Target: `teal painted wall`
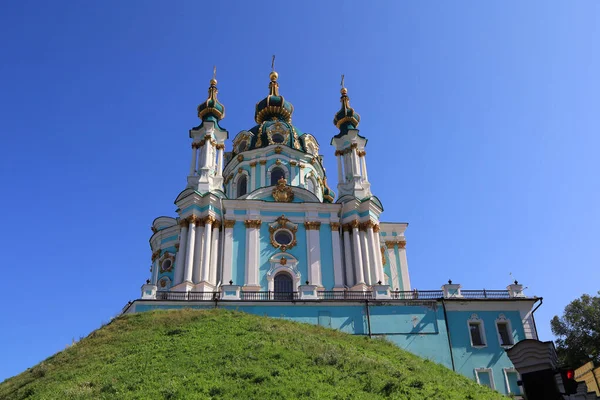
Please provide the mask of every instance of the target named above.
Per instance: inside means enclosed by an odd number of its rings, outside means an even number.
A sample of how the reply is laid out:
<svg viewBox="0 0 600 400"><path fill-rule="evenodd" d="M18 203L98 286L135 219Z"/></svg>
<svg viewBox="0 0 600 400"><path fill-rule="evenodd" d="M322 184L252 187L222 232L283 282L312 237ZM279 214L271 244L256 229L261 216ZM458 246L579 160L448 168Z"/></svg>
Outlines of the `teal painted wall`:
<svg viewBox="0 0 600 400"><path fill-rule="evenodd" d="M334 286L334 281L333 256L332 238L330 225L326 224L321 224L320 229L320 250L321 254L320 258L321 264L321 271L322 284L326 290L332 290Z"/></svg>
<svg viewBox="0 0 600 400"><path fill-rule="evenodd" d="M246 228L243 222L236 222L233 228L232 259L232 281L237 285L243 285L245 282L246 248Z"/></svg>
<svg viewBox="0 0 600 400"><path fill-rule="evenodd" d="M496 328L496 320L502 312L511 323L514 344L525 338L524 332L520 315L518 311L448 311L448 321L456 369L460 373L476 380L474 369L479 368L493 368L493 381L496 389L507 393L503 369L513 367L504 348L500 345ZM471 346L468 328L468 321L474 313L483 321L486 342L487 346L482 348L475 348Z"/></svg>

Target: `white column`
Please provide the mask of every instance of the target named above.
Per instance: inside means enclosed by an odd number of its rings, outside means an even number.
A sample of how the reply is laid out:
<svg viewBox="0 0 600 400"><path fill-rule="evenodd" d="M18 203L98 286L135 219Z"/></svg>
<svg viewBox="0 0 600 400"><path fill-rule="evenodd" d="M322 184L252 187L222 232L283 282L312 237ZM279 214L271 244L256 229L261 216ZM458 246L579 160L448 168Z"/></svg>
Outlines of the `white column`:
<svg viewBox="0 0 600 400"><path fill-rule="evenodd" d="M261 220L245 220L246 228L246 250L247 254L246 275L246 279L245 286L259 286L258 278L259 250L259 229L261 224Z"/></svg>
<svg viewBox="0 0 600 400"><path fill-rule="evenodd" d="M288 183L290 186L295 185L299 184L295 182L295 180L297 176L297 170L298 172L297 164L295 161L291 161L293 162L290 162L290 178Z"/></svg>
<svg viewBox="0 0 600 400"><path fill-rule="evenodd" d="M340 184L344 182L343 177L343 171L341 155L339 151L336 151L335 154L337 159L338 177L338 183Z"/></svg>
<svg viewBox="0 0 600 400"><path fill-rule="evenodd" d="M353 220L351 224L352 224L352 234L354 254L355 267L356 277L356 284L365 283L363 268L363 256L362 254L358 228L359 224L357 220Z"/></svg>
<svg viewBox="0 0 600 400"><path fill-rule="evenodd" d="M381 280L384 285L385 283L384 264L384 262L382 258L381 247L380 237L379 232L380 228L378 224L373 227L375 243L375 247L377 260L377 270ZM390 283L391 285L391 280Z"/></svg>
<svg viewBox="0 0 600 400"><path fill-rule="evenodd" d="M204 167L206 163L205 164L206 156L206 151L207 145L205 141L202 141L197 145L201 147L199 147L199 153L198 170Z"/></svg>
<svg viewBox="0 0 600 400"><path fill-rule="evenodd" d="M186 255L185 272L184 278L186 282L192 282L194 258L195 241L196 235L196 227L197 217L194 216L190 217L190 221L188 233L188 242Z"/></svg>
<svg viewBox="0 0 600 400"><path fill-rule="evenodd" d="M202 282L209 282L210 262L211 256L210 249L211 251L212 233L212 225L215 220L215 218L209 215L206 219L204 233L203 255L202 264Z"/></svg>
<svg viewBox="0 0 600 400"><path fill-rule="evenodd" d="M408 270L406 251L405 246L406 242L400 241L398 247L399 255L400 271L402 279L403 290L407 291L411 290L410 280Z"/></svg>
<svg viewBox="0 0 600 400"><path fill-rule="evenodd" d="M192 143L192 158L190 168L190 172L189 174L190 176L195 175L197 160L197 156L198 150L195 143Z"/></svg>
<svg viewBox="0 0 600 400"><path fill-rule="evenodd" d="M201 272L203 251L204 231L204 220L200 219L197 223L196 230L196 234L194 254L193 274L192 279L193 283L199 283L201 280Z"/></svg>
<svg viewBox="0 0 600 400"><path fill-rule="evenodd" d="M309 281L311 285L322 286L321 273L320 250L320 227L321 223L317 221L313 222L305 222L305 226L307 238L308 268Z"/></svg>
<svg viewBox="0 0 600 400"><path fill-rule="evenodd" d="M360 245L362 252L363 271L365 279L365 283L369 286L373 284L371 277L371 265L369 259L369 250L370 250L368 245L365 231L361 229L359 233L360 239Z"/></svg>
<svg viewBox="0 0 600 400"><path fill-rule="evenodd" d="M261 160L260 162L259 160L260 170L259 174L260 176L260 187L265 187L266 171L266 160Z"/></svg>
<svg viewBox="0 0 600 400"><path fill-rule="evenodd" d="M250 167L250 187L248 191L248 193L250 193L256 189L256 170L257 170L256 166L257 162L253 161L249 163Z"/></svg>
<svg viewBox="0 0 600 400"><path fill-rule="evenodd" d="M398 263L395 252L395 242L389 241L385 243L386 249L389 261L391 274L391 289L394 290L398 289L403 290L405 289L399 285L398 270Z"/></svg>
<svg viewBox="0 0 600 400"><path fill-rule="evenodd" d="M361 174L360 168L360 164L358 158L356 146L353 146L350 153L351 161L353 165L353 175L358 178Z"/></svg>
<svg viewBox="0 0 600 400"><path fill-rule="evenodd" d="M342 258L340 242L340 223L330 223L332 242L333 261L334 275L334 288L342 288L344 285L344 281L342 267Z"/></svg>
<svg viewBox="0 0 600 400"><path fill-rule="evenodd" d="M174 285L181 284L179 283L183 282L184 277L185 259L187 246L188 232L188 222L184 220L180 222L181 226L180 238L179 247L178 251L176 255L177 259L176 261L175 280Z"/></svg>
<svg viewBox="0 0 600 400"><path fill-rule="evenodd" d="M233 228L236 220L225 220L224 223L225 233L224 252L222 255L223 260L222 264L223 268L222 273L222 283L227 286L232 279L233 257ZM241 282L232 282L235 284L239 285Z"/></svg>
<svg viewBox="0 0 600 400"><path fill-rule="evenodd" d="M217 147L217 176L222 176L223 164L223 156L224 144L218 144Z"/></svg>
<svg viewBox="0 0 600 400"><path fill-rule="evenodd" d="M211 259L209 277L209 282L213 285L217 285L217 266L219 250L218 243L219 245L219 233L220 221L215 221L217 222L213 225L212 238Z"/></svg>
<svg viewBox="0 0 600 400"><path fill-rule="evenodd" d="M381 256L380 249L377 245L375 237L373 230L373 223L366 223L367 244L369 248L369 260L372 273L372 283L374 284L380 281L385 285L385 280L383 275L380 272Z"/></svg>
<svg viewBox="0 0 600 400"><path fill-rule="evenodd" d="M305 165L301 164L297 167L299 167L299 173L298 171L299 177L299 185L304 185L305 177L303 172L304 172Z"/></svg>
<svg viewBox="0 0 600 400"><path fill-rule="evenodd" d="M368 176L366 166L366 153L363 151L361 154L360 159L362 171L362 176L364 181L368 181Z"/></svg>
<svg viewBox="0 0 600 400"><path fill-rule="evenodd" d="M156 257L152 264L152 273L151 282L154 286L155 285L157 284L158 274L160 267L160 257Z"/></svg>
<svg viewBox="0 0 600 400"><path fill-rule="evenodd" d="M344 250L345 273L346 277L346 285L349 287L353 286L353 270L351 249L350 240L350 236L349 232L350 228L348 225L343 228Z"/></svg>

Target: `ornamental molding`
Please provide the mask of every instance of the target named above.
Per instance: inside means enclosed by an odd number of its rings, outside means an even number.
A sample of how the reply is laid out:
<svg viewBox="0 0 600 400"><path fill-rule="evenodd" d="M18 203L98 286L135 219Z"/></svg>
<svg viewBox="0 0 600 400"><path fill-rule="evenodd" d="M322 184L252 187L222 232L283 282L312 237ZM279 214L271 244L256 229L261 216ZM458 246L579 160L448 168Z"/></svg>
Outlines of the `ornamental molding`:
<svg viewBox="0 0 600 400"><path fill-rule="evenodd" d="M156 250L158 251L153 252L151 258L153 262L160 256L161 250Z"/></svg>
<svg viewBox="0 0 600 400"><path fill-rule="evenodd" d="M373 227L374 234L375 233L376 233L380 232L380 226L379 224L375 224Z"/></svg>
<svg viewBox="0 0 600 400"><path fill-rule="evenodd" d="M317 221L308 221L304 223L304 226L306 230L319 230L321 225L321 222Z"/></svg>
<svg viewBox="0 0 600 400"><path fill-rule="evenodd" d="M294 143L293 147L298 150L301 150L301 148L298 135L296 130L292 125L291 127L294 138Z"/></svg>
<svg viewBox="0 0 600 400"><path fill-rule="evenodd" d="M353 229L359 229L361 225L361 223L357 220L355 219L348 223L351 227Z"/></svg>
<svg viewBox="0 0 600 400"><path fill-rule="evenodd" d="M297 292L301 279L301 274L298 269L298 261L295 257L288 253L279 253L270 258L269 261L271 265L266 275L269 291L274 291L274 279L277 274L281 272L286 272L292 277L295 290Z"/></svg>
<svg viewBox="0 0 600 400"><path fill-rule="evenodd" d="M385 265L386 264L385 251L385 247L381 247L380 249L382 260L382 265Z"/></svg>
<svg viewBox="0 0 600 400"><path fill-rule="evenodd" d="M282 152L282 148L280 146L276 146L278 147L275 147L274 151L276 154L280 154Z"/></svg>
<svg viewBox="0 0 600 400"><path fill-rule="evenodd" d="M293 160L292 160L288 163L292 166L296 166L297 165L297 161Z"/></svg>
<svg viewBox="0 0 600 400"><path fill-rule="evenodd" d="M272 193L273 198L278 202L292 202L294 198L294 194L292 188L288 186L285 178L280 178L277 184L273 190Z"/></svg>
<svg viewBox="0 0 600 400"><path fill-rule="evenodd" d="M236 222L236 220L226 220L225 219L224 224L225 229L232 228L233 228Z"/></svg>
<svg viewBox="0 0 600 400"><path fill-rule="evenodd" d="M265 160L261 160L260 159L259 164L264 166L265 164L266 166L267 161Z"/></svg>
<svg viewBox="0 0 600 400"><path fill-rule="evenodd" d="M244 221L246 228L260 228L262 221L260 220L246 220Z"/></svg>
<svg viewBox="0 0 600 400"><path fill-rule="evenodd" d="M160 257L159 264L160 271L161 273L170 272L174 267L174 262L175 258L174 254L168 253L170 252L166 252ZM163 265L166 260L170 260L170 264L169 267L165 268L164 269Z"/></svg>
<svg viewBox="0 0 600 400"><path fill-rule="evenodd" d="M406 241L404 240L386 240L384 243L388 249L392 249L395 247L393 246L398 246L399 249L404 249L406 245Z"/></svg>
<svg viewBox="0 0 600 400"><path fill-rule="evenodd" d="M276 121L273 125L269 126L266 130L268 143L270 145L285 143L289 143L290 134L290 130L285 127L280 121ZM273 135L277 134L281 135L283 138L283 142L277 142L273 141ZM280 150L281 152L281 147Z"/></svg>
<svg viewBox="0 0 600 400"><path fill-rule="evenodd" d="M339 231L340 229L340 223L335 222L331 222L333 223L330 223L330 227L332 231Z"/></svg>
<svg viewBox="0 0 600 400"><path fill-rule="evenodd" d="M217 150L223 150L225 149L225 145L223 144L218 144L215 146Z"/></svg>
<svg viewBox="0 0 600 400"><path fill-rule="evenodd" d="M233 152L238 153L248 150L251 140L253 135L249 132L245 132L243 131L238 134L234 140L232 146L233 144ZM246 142L245 146L240 150L240 146L245 140Z"/></svg>
<svg viewBox="0 0 600 400"><path fill-rule="evenodd" d="M237 156L237 158L238 162L242 162L244 160L244 156L240 154L240 155Z"/></svg>
<svg viewBox="0 0 600 400"><path fill-rule="evenodd" d="M298 228L298 225L291 222L285 215L282 215L276 219L274 223L270 224L269 225L270 242L272 246L279 249L284 252L293 247L297 245L297 238L296 236ZM280 230L288 231L292 236L292 241L288 244L281 244L275 241L275 233Z"/></svg>
<svg viewBox="0 0 600 400"><path fill-rule="evenodd" d="M255 167L257 165L257 161L253 161L249 163L250 168L251 167Z"/></svg>

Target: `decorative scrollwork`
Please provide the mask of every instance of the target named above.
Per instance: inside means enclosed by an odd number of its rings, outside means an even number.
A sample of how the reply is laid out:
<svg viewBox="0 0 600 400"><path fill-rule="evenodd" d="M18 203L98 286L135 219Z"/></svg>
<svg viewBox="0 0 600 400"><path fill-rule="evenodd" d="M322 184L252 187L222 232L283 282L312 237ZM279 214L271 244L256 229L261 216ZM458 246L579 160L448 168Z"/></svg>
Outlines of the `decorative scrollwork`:
<svg viewBox="0 0 600 400"><path fill-rule="evenodd" d="M277 184L273 190L272 193L273 198L278 202L292 202L294 198L294 194L292 188L287 185L287 181L283 177L279 179Z"/></svg>
<svg viewBox="0 0 600 400"><path fill-rule="evenodd" d="M296 224L291 223L284 215L279 216L274 223L269 225L270 241L272 246L279 249L284 252L288 249L293 248L297 243L296 233L298 228ZM291 240L288 244L282 243L278 243L275 239L276 231L284 230L291 234Z"/></svg>

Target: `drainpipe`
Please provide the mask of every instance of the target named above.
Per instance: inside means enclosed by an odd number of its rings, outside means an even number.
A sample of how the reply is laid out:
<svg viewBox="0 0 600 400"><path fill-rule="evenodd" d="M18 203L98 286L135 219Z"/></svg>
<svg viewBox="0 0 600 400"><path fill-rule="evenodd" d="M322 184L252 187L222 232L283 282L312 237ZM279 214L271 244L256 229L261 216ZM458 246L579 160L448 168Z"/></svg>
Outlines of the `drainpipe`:
<svg viewBox="0 0 600 400"><path fill-rule="evenodd" d="M450 328L448 322L446 308L444 299L442 298L441 300L443 308L445 322L448 339L449 350L451 358L452 370L456 372L452 348L451 338L450 333Z"/></svg>
<svg viewBox="0 0 600 400"><path fill-rule="evenodd" d="M531 315L535 331L536 335L536 339L538 339L538 333L536 324L534 316L535 311L543 304L543 297L541 297L539 298L540 302L531 313Z"/></svg>
<svg viewBox="0 0 600 400"><path fill-rule="evenodd" d="M367 300L365 300L366 310L367 319L368 327L368 335L370 339L372 336L371 331L370 316L369 305L369 301Z"/></svg>

